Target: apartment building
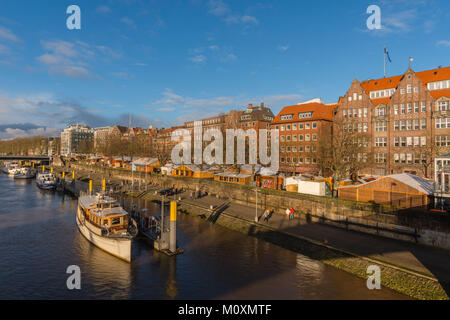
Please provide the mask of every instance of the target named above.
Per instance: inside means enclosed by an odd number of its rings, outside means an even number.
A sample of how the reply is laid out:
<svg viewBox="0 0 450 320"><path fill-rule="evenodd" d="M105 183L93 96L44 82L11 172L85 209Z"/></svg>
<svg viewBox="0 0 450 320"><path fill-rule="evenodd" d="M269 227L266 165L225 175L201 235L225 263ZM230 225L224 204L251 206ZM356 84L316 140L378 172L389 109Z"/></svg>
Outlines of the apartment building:
<svg viewBox="0 0 450 320"><path fill-rule="evenodd" d="M380 79L359 81L355 78L345 96L341 98L336 110L335 120L344 122L342 130L351 130L367 134L370 140L367 144L367 154L374 155L374 164L363 170L359 174L377 175L381 176L400 173L410 173L426 177L432 176L434 155L450 147L450 66L421 72L415 72L410 68L402 75Z"/></svg>
<svg viewBox="0 0 450 320"><path fill-rule="evenodd" d="M299 174L303 173L320 174L320 169L318 165L318 148L321 136L325 131L330 132L332 125L335 104L324 104L319 98L311 101L291 106L284 107L271 123L271 127L279 130L280 138L280 167L279 171L290 174Z"/></svg>
<svg viewBox="0 0 450 320"><path fill-rule="evenodd" d="M94 129L84 125L80 125L72 125L66 128L61 134L61 154L66 156L72 154L76 154L78 151L78 147L81 142L87 140L93 140L94 136Z"/></svg>

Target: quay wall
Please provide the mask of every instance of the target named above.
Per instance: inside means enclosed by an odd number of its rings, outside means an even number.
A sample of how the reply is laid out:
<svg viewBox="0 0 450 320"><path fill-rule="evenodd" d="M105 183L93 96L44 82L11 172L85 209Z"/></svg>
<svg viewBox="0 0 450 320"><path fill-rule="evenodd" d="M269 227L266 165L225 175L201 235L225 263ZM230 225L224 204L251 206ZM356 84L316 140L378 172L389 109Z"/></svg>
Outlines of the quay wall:
<svg viewBox="0 0 450 320"><path fill-rule="evenodd" d="M272 209L279 214L284 214L286 208L294 208L298 217L313 222L323 223L350 230L362 232L399 240L437 247L446 249L450 249L450 216L432 216L428 213L414 212L414 209L406 210L396 209L389 206L381 206L368 203L362 203L350 201L274 190L258 189L258 206L261 210ZM170 176L150 175L143 173L134 173L134 184L149 184L158 186L163 189L172 187L193 192L207 193L221 199L229 199L239 204L250 206L255 206L256 198L255 189L246 186L222 183L207 179L179 178ZM97 175L107 179L111 178L130 182L132 174L126 170L87 166L78 164L71 164L72 169L79 170L90 170L93 176Z"/></svg>

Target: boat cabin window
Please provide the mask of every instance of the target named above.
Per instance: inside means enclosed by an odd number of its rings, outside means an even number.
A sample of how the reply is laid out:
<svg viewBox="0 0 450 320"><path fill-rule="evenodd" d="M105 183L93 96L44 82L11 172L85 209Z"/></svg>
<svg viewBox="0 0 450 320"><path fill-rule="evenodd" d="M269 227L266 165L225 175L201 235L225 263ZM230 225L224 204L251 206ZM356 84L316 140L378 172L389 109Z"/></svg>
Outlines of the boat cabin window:
<svg viewBox="0 0 450 320"><path fill-rule="evenodd" d="M111 219L111 225L116 225L120 224L120 217L116 218Z"/></svg>

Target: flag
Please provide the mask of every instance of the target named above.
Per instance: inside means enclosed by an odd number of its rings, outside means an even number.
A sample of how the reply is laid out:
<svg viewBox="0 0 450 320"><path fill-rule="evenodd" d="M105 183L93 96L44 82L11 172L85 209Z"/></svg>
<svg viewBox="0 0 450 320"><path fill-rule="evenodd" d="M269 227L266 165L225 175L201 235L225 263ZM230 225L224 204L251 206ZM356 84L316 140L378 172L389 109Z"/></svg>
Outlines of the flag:
<svg viewBox="0 0 450 320"><path fill-rule="evenodd" d="M385 53L387 57L389 62L392 63L391 59L390 58L389 53L385 47L384 49L384 53Z"/></svg>

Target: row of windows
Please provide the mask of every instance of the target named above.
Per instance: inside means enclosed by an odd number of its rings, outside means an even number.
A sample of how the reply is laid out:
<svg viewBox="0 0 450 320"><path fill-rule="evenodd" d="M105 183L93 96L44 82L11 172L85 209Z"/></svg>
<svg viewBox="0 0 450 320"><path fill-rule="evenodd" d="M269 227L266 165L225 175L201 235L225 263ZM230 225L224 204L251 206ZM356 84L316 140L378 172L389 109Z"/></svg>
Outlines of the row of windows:
<svg viewBox="0 0 450 320"><path fill-rule="evenodd" d="M344 109L343 112L343 117L346 118L367 118L368 116L368 108L361 108L357 109Z"/></svg>
<svg viewBox="0 0 450 320"><path fill-rule="evenodd" d="M402 163L415 164L426 163L426 158L427 160L426 154L407 154L401 153L403 154L394 154L394 162L397 163Z"/></svg>
<svg viewBox="0 0 450 320"><path fill-rule="evenodd" d="M382 90L374 91L370 92L370 97L371 99L382 98L388 97L392 96L395 92L395 88L393 88L391 89Z"/></svg>
<svg viewBox="0 0 450 320"><path fill-rule="evenodd" d="M343 127L343 131L346 132L368 132L368 123L366 122L362 123L353 123L353 125L351 124L344 124Z"/></svg>
<svg viewBox="0 0 450 320"><path fill-rule="evenodd" d="M306 164L315 164L317 163L317 159L315 158L295 158L295 157L291 159L290 157L284 158L285 157L281 157L280 162L283 163L288 163L297 164L295 163L301 164L305 163ZM291 161L292 159L292 163Z"/></svg>
<svg viewBox="0 0 450 320"><path fill-rule="evenodd" d="M437 90L446 89L450 88L450 80L445 80L441 81L428 83L428 90Z"/></svg>
<svg viewBox="0 0 450 320"><path fill-rule="evenodd" d="M395 120L394 123L394 131L415 130L425 130L427 127L427 120L425 119L410 119L408 120Z"/></svg>
<svg viewBox="0 0 450 320"><path fill-rule="evenodd" d="M280 147L280 151L281 153L288 152L288 153L293 152L293 153L300 152L300 153L305 152L313 152L313 153L317 152L317 147L315 146L310 146L306 145L308 146L290 146L286 147L286 148L282 146Z"/></svg>
<svg viewBox="0 0 450 320"><path fill-rule="evenodd" d="M435 122L436 129L441 129L450 128L450 118L437 118Z"/></svg>
<svg viewBox="0 0 450 320"><path fill-rule="evenodd" d="M426 146L427 142L427 140L426 136L422 136L420 137L394 137L394 146L397 147L409 147Z"/></svg>
<svg viewBox="0 0 450 320"><path fill-rule="evenodd" d="M318 125L317 122L308 123L310 122L306 123L292 124L282 125L281 126L277 125L275 127L276 130L285 131L290 131L303 130L317 129Z"/></svg>
<svg viewBox="0 0 450 320"><path fill-rule="evenodd" d="M298 136L298 141L317 141L317 134L311 134L313 135L307 134L305 135L301 134L299 135ZM280 142L291 142L289 141L297 142L297 135L290 135L284 136L286 135L281 135L280 138Z"/></svg>
<svg viewBox="0 0 450 320"><path fill-rule="evenodd" d="M240 182L240 178L234 177L236 178L232 177L226 177L220 176L219 179L220 181L229 182Z"/></svg>
<svg viewBox="0 0 450 320"><path fill-rule="evenodd" d="M436 146L441 147L450 146L450 136L436 136Z"/></svg>
<svg viewBox="0 0 450 320"><path fill-rule="evenodd" d="M401 105L395 104L394 107L394 115L405 114L417 113L422 112L426 112L426 102L421 102L419 106L419 102L413 102L415 103L400 104Z"/></svg>

